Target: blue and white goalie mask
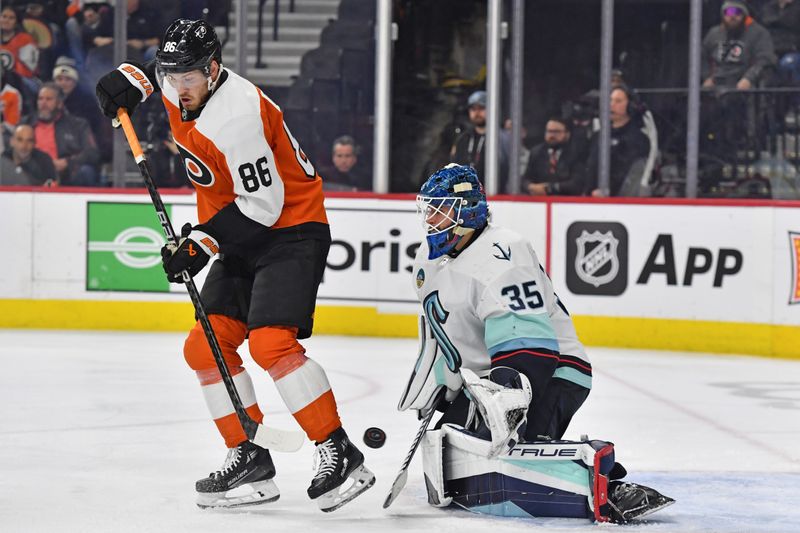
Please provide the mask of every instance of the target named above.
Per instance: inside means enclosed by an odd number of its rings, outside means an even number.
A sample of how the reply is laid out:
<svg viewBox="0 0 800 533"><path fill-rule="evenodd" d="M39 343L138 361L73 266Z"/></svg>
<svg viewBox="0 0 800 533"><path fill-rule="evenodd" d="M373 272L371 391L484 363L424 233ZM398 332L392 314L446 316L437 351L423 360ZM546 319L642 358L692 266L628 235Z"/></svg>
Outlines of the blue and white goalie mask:
<svg viewBox="0 0 800 533"><path fill-rule="evenodd" d="M468 166L453 164L449 164L429 177L421 188L416 200L417 208L422 218L429 250L428 259L434 259L451 252L466 235L485 226L488 220L488 206L483 188L474 169Z"/></svg>
<svg viewBox="0 0 800 533"><path fill-rule="evenodd" d="M419 316L419 331L420 349L414 369L398 405L398 410L403 411L409 409L419 410L424 414L435 408L441 393L444 389L444 398L447 402L454 400L461 390L463 383L460 373L460 360L447 357L446 353L440 348L424 316Z"/></svg>

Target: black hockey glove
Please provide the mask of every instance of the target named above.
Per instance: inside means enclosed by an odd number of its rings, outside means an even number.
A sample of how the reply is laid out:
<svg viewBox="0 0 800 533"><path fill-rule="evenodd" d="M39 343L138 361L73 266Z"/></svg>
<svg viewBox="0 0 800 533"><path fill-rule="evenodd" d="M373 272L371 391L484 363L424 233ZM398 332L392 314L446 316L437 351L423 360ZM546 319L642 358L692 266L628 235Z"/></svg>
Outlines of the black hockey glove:
<svg viewBox="0 0 800 533"><path fill-rule="evenodd" d="M125 108L129 114L154 91L154 86L142 68L138 65L127 63L123 63L120 67L106 74L99 79L96 88L96 94L100 107L105 115L111 118L116 118L118 108Z"/></svg>
<svg viewBox="0 0 800 533"><path fill-rule="evenodd" d="M161 252L163 266L169 281L173 283L183 283L182 273L185 269L192 278L203 269L211 258L218 252L219 246L217 240L197 227L193 228L188 222L182 228L179 244L168 243L162 247Z"/></svg>

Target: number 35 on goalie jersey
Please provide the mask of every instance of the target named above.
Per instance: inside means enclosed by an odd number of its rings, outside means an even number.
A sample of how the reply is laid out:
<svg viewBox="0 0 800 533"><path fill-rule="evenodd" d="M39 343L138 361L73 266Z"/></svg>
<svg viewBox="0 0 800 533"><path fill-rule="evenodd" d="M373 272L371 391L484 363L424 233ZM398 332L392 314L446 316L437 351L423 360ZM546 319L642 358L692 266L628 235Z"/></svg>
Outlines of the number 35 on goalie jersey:
<svg viewBox="0 0 800 533"><path fill-rule="evenodd" d="M414 265L416 291L426 316L445 351L453 351L461 358L463 366L481 375L485 375L493 363L500 364L509 357L543 357L557 360L554 376L591 388L591 365L566 309L555 294L550 280L539 264L539 260L527 239L507 229L490 224L457 258L428 260L427 242L423 242L418 250Z"/></svg>
<svg viewBox="0 0 800 533"><path fill-rule="evenodd" d="M199 221L205 223L226 205L234 201L243 215L267 227L282 228L309 222L328 223L323 206L322 182L315 169L284 122L280 108L252 83L224 68L217 88L196 120L182 121L177 91L166 83L162 88L162 98L168 113L173 136L184 161L187 175L196 189Z"/></svg>

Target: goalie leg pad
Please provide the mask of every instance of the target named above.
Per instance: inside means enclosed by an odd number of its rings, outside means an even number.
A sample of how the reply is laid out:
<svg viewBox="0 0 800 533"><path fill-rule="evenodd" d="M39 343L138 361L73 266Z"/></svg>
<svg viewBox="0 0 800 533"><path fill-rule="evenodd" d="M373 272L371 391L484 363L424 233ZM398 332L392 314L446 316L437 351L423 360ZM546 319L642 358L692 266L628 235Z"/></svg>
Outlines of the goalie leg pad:
<svg viewBox="0 0 800 533"><path fill-rule="evenodd" d="M446 425L442 427L445 434L444 461L445 493L457 505L473 512L501 516L524 517L555 517L594 518L588 502L593 497L589 471L593 466L594 449L585 442L554 441L518 444L506 452L494 458L487 457L486 453L491 444L458 426Z"/></svg>
<svg viewBox="0 0 800 533"><path fill-rule="evenodd" d="M428 430L425 434L421 442L421 448L423 463L423 468L428 497L428 503L433 506L438 507L448 507L452 502L452 498L445 495L444 473L443 466L443 456L444 440L445 434L443 430Z"/></svg>

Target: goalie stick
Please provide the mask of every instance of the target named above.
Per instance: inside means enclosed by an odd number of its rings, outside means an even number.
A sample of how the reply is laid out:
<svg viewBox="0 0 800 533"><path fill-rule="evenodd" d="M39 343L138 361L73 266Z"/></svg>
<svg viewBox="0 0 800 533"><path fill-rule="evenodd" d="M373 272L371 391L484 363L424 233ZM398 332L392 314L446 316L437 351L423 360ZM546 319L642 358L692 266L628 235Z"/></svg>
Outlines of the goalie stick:
<svg viewBox="0 0 800 533"><path fill-rule="evenodd" d="M383 505L384 510L389 507L401 492L406 484L408 476L408 469L418 447L436 411L435 407L444 395L446 389L443 388L438 394L433 406L425 416L408 453L402 464L399 472L393 483Z"/></svg>
<svg viewBox="0 0 800 533"><path fill-rule="evenodd" d="M254 421L245 410L221 351L219 344L201 300L199 292L193 279L187 272L183 270L182 277L194 307L196 315L201 324L215 361L238 418L248 439L256 445L272 450L284 452L293 452L298 450L304 442L304 436L302 432L267 427ZM152 201L166 238L177 246L178 240L157 188L150 174L146 159L126 109L120 108L114 121L114 127L121 125Z"/></svg>

